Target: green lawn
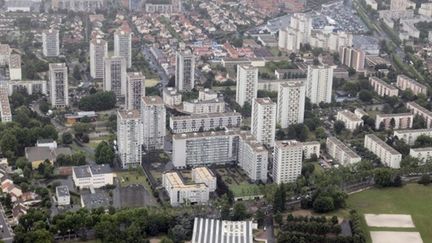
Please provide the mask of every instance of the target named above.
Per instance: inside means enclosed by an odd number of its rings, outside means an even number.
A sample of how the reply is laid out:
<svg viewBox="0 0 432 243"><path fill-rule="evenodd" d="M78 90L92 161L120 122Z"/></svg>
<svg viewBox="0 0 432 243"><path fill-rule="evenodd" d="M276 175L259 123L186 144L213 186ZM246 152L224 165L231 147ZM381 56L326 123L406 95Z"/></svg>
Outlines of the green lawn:
<svg viewBox="0 0 432 243"><path fill-rule="evenodd" d="M378 214L382 213L391 214L411 214L416 228L414 229L403 229L403 231L416 231L420 232L423 242L432 242L432 233L431 229L432 219L432 186L426 186L415 184L408 184L401 188L372 189L350 195L348 199L348 207L356 210L362 214L369 213ZM367 232L373 230L382 230L383 228L367 228L366 224L363 216L363 224ZM370 235L371 234L367 233L368 242L371 242ZM401 229L395 229L395 231L402 231Z"/></svg>
<svg viewBox="0 0 432 243"><path fill-rule="evenodd" d="M143 185L147 190L151 192L151 188L149 183L147 182L146 177L147 176L143 175L136 170L132 170L128 171L116 172L116 175L118 178L122 187L125 187L129 185L136 184Z"/></svg>

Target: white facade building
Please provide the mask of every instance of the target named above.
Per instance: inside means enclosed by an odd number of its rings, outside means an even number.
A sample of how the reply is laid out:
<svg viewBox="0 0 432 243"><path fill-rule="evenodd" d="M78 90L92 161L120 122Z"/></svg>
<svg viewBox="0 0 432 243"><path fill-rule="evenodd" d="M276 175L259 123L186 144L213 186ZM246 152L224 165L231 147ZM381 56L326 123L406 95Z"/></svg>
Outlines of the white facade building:
<svg viewBox="0 0 432 243"><path fill-rule="evenodd" d="M176 57L175 83L175 87L180 91L188 91L192 90L195 86L195 56L192 54L184 52L177 52Z"/></svg>
<svg viewBox="0 0 432 243"><path fill-rule="evenodd" d="M22 79L21 60L21 56L18 54L11 54L10 56L9 63L8 68L9 66L9 72L10 80L20 80Z"/></svg>
<svg viewBox="0 0 432 243"><path fill-rule="evenodd" d="M333 158L339 163L345 166L348 165L352 165L361 161L361 157L358 155L351 149L350 148L335 137L328 137L326 141L326 146L328 154Z"/></svg>
<svg viewBox="0 0 432 243"><path fill-rule="evenodd" d="M35 94L38 93L45 95L49 94L48 93L47 86L47 81L45 80L22 80L18 81L9 81L7 82L8 92L9 96L13 94L14 91L21 89L25 89L29 95Z"/></svg>
<svg viewBox="0 0 432 243"><path fill-rule="evenodd" d="M396 169L400 168L400 163L402 159L402 155L397 151L379 138L376 135L372 134L367 134L366 136L365 134L364 147L366 148L379 157L382 163L387 166L392 168L396 168Z"/></svg>
<svg viewBox="0 0 432 243"><path fill-rule="evenodd" d="M166 132L166 110L164 104L162 100L159 96L148 96L142 97L141 110L141 118L143 126L143 143L144 149L148 150L163 149L164 147L164 139Z"/></svg>
<svg viewBox="0 0 432 243"><path fill-rule="evenodd" d="M304 116L306 88L304 82L300 81L293 81L282 84L280 84L278 93L277 116L277 123L283 128L287 128L291 125L296 124L303 123L304 119Z"/></svg>
<svg viewBox="0 0 432 243"><path fill-rule="evenodd" d="M60 55L60 46L59 35L59 31L54 29L51 29L43 31L42 36L42 40L43 52L44 56L49 57L56 57Z"/></svg>
<svg viewBox="0 0 432 243"><path fill-rule="evenodd" d="M70 195L68 187L64 185L65 186L58 186L56 187L56 191L57 205L62 206L70 205Z"/></svg>
<svg viewBox="0 0 432 243"><path fill-rule="evenodd" d="M352 46L344 46L339 49L339 53L340 59L342 64L352 68L356 70L357 71L363 71L365 66L365 53L363 50L351 47Z"/></svg>
<svg viewBox="0 0 432 243"><path fill-rule="evenodd" d="M348 110L342 110L337 113L337 115L336 119L341 121L344 122L345 126L348 130L353 131L363 125L363 120L356 115L352 112Z"/></svg>
<svg viewBox="0 0 432 243"><path fill-rule="evenodd" d="M126 61L127 68L131 68L132 66L132 43L131 45L132 39L132 33L129 31L125 30L121 29L123 30L117 30L114 34L114 56L118 56L123 57Z"/></svg>
<svg viewBox="0 0 432 243"><path fill-rule="evenodd" d="M225 111L225 103L223 99L216 98L212 100L197 100L187 101L183 102L183 111L186 112L196 114L220 113L226 112Z"/></svg>
<svg viewBox="0 0 432 243"><path fill-rule="evenodd" d="M196 183L203 183L208 187L211 192L216 190L217 186L217 181L216 177L212 171L206 167L196 167L191 170L192 177L192 181L194 181Z"/></svg>
<svg viewBox="0 0 432 243"><path fill-rule="evenodd" d="M397 114L378 114L376 115L375 124L375 129L380 129L382 124L384 125L384 129L391 129L389 128L396 129L405 129L412 128L413 124L414 115L411 113L399 113ZM392 121L394 124L394 126L392 126Z"/></svg>
<svg viewBox="0 0 432 243"><path fill-rule="evenodd" d="M418 115L423 118L426 123L426 127L428 128L432 128L432 112L413 101L414 102L408 102L406 105L408 110L409 109L414 115Z"/></svg>
<svg viewBox="0 0 432 243"><path fill-rule="evenodd" d="M0 115L1 121L2 123L11 122L12 120L12 115L10 106L8 93L7 91L7 87L4 85L0 85Z"/></svg>
<svg viewBox="0 0 432 243"><path fill-rule="evenodd" d="M63 108L69 106L68 78L68 69L65 63L49 63L49 76L50 98L51 106L59 108Z"/></svg>
<svg viewBox="0 0 432 243"><path fill-rule="evenodd" d="M335 68L334 66L323 65L317 66L313 66L309 65L307 72L306 91L306 95L310 100L312 104L318 104L322 102L327 103L331 103L332 97L333 72Z"/></svg>
<svg viewBox="0 0 432 243"><path fill-rule="evenodd" d="M99 79L103 79L104 77L104 59L108 57L108 44L105 40L99 39L93 39L90 43L90 74L92 78Z"/></svg>
<svg viewBox="0 0 432 243"><path fill-rule="evenodd" d="M305 159L311 159L314 154L318 159L320 155L320 148L321 144L317 141L311 141L309 142L303 142L303 154Z"/></svg>
<svg viewBox="0 0 432 243"><path fill-rule="evenodd" d="M198 100L204 101L207 100L213 100L218 98L218 93L210 89L206 88L202 90L199 90L199 95Z"/></svg>
<svg viewBox="0 0 432 243"><path fill-rule="evenodd" d="M273 170L272 174L274 182L278 184L295 182L298 177L301 173L302 165L303 150L303 146L300 142L293 140L288 140L286 141L276 141L273 154Z"/></svg>
<svg viewBox="0 0 432 243"><path fill-rule="evenodd" d="M103 89L106 91L113 91L118 99L120 97L125 97L127 90L127 70L126 61L124 57L116 56L104 59L104 68Z"/></svg>
<svg viewBox="0 0 432 243"><path fill-rule="evenodd" d="M410 151L409 155L412 157L419 159L422 163L424 163L428 161L432 158L432 147L425 147L423 148L411 148Z"/></svg>
<svg viewBox="0 0 432 243"><path fill-rule="evenodd" d="M255 137L257 141L271 147L275 146L274 145L276 129L276 104L269 98L256 98L253 100L252 107L251 132Z"/></svg>
<svg viewBox="0 0 432 243"><path fill-rule="evenodd" d="M415 80L410 78L405 75L398 75L397 78L397 87L402 90L407 90L407 89L411 90L414 95L422 94L427 95L427 87L424 85L420 83Z"/></svg>
<svg viewBox="0 0 432 243"><path fill-rule="evenodd" d="M182 97L181 93L178 92L176 88L171 87L167 87L163 89L162 97L163 95L163 102L168 106L177 106L181 104L182 102Z"/></svg>
<svg viewBox="0 0 432 243"><path fill-rule="evenodd" d="M64 10L80 12L93 12L104 7L104 0L51 0L51 6L53 10Z"/></svg>
<svg viewBox="0 0 432 243"><path fill-rule="evenodd" d="M432 129L409 129L405 130L394 130L393 135L399 139L402 140L409 145L413 146L415 142L419 136L423 135L432 137Z"/></svg>
<svg viewBox="0 0 432 243"><path fill-rule="evenodd" d="M236 101L240 106L244 106L247 101L251 106L253 99L257 98L258 84L258 68L251 65L237 65L237 80L236 97Z"/></svg>
<svg viewBox="0 0 432 243"><path fill-rule="evenodd" d="M395 87L393 85L389 84L382 80L378 78L374 77L370 77L369 80L370 85L374 88L375 92L376 92L381 96L398 96L399 90Z"/></svg>
<svg viewBox="0 0 432 243"><path fill-rule="evenodd" d="M92 165L74 166L72 172L72 178L74 182L75 186L81 189L86 188L99 188L104 186L113 184L113 174L111 169L108 164L102 164L100 165Z"/></svg>
<svg viewBox="0 0 432 243"><path fill-rule="evenodd" d="M117 111L117 138L118 152L123 168L136 167L141 165L142 157L142 124L140 114L138 110L131 110L127 111Z"/></svg>
<svg viewBox="0 0 432 243"><path fill-rule="evenodd" d="M127 74L127 83L126 102L126 106L128 110L134 110L132 109L140 110L141 102L141 98L145 96L145 79L144 75L140 72L130 72L128 73Z"/></svg>
<svg viewBox="0 0 432 243"><path fill-rule="evenodd" d="M204 131L208 131L212 129L222 128L227 127L225 128L240 127L241 125L242 117L240 113L234 112L227 113L223 113L201 114L193 114L189 116L170 116L170 128L173 133L186 133Z"/></svg>
<svg viewBox="0 0 432 243"><path fill-rule="evenodd" d="M258 142L252 134L248 132L242 131L239 136L238 159L238 165L245 171L249 178L253 181L258 181L267 182L268 164L268 151L263 145L263 144Z"/></svg>

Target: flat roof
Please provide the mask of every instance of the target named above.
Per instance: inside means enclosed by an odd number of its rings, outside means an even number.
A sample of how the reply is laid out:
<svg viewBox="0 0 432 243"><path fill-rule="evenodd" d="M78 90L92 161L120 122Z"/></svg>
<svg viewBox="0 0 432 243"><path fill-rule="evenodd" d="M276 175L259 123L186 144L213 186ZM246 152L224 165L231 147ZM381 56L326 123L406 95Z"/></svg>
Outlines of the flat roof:
<svg viewBox="0 0 432 243"><path fill-rule="evenodd" d="M64 186L57 186L56 189L56 194L58 197L69 196L70 196L69 189L66 185L62 185Z"/></svg>
<svg viewBox="0 0 432 243"><path fill-rule="evenodd" d="M84 205L83 206L87 208L92 209L101 207L105 207L110 206L110 199L109 195L105 192L101 191L96 191L95 193L81 194L81 199Z"/></svg>
<svg viewBox="0 0 432 243"><path fill-rule="evenodd" d="M199 178L199 179L209 181L207 180L212 180L216 178L214 175L211 170L206 167L197 167L192 169L192 173Z"/></svg>
<svg viewBox="0 0 432 243"><path fill-rule="evenodd" d="M335 137L328 137L327 139L331 141L333 143L340 149L346 153L350 158L362 158L351 149L341 141Z"/></svg>
<svg viewBox="0 0 432 243"><path fill-rule="evenodd" d="M145 79L145 76L141 73L143 72L128 72L127 75L129 78L140 79Z"/></svg>
<svg viewBox="0 0 432 243"><path fill-rule="evenodd" d="M187 120L200 119L210 118L227 117L241 117L241 114L237 112L226 112L222 113L215 113L197 114L192 114L188 116L172 116L169 118L175 121Z"/></svg>
<svg viewBox="0 0 432 243"><path fill-rule="evenodd" d="M379 146L388 152L394 155L399 155L401 154L392 147L386 143L374 134L366 134L365 137L368 137L378 144Z"/></svg>
<svg viewBox="0 0 432 243"><path fill-rule="evenodd" d="M263 105L272 105L276 104L268 97L264 97L266 98L255 98L255 100L258 104Z"/></svg>
<svg viewBox="0 0 432 243"><path fill-rule="evenodd" d="M423 148L412 148L410 149L416 152L432 152L432 147L425 147Z"/></svg>
<svg viewBox="0 0 432 243"><path fill-rule="evenodd" d="M158 96L144 96L146 97L142 97L142 100L145 104L150 105L164 105L162 98Z"/></svg>
<svg viewBox="0 0 432 243"><path fill-rule="evenodd" d="M300 142L296 140L278 140L280 141L275 141L275 147L282 147L280 148L287 147L291 147L302 146L304 145Z"/></svg>
<svg viewBox="0 0 432 243"><path fill-rule="evenodd" d="M432 133L432 128L428 128L430 129L406 129L398 130L394 130L394 134L398 133L399 134L403 134L420 133Z"/></svg>
<svg viewBox="0 0 432 243"><path fill-rule="evenodd" d="M203 218L195 218L194 222L192 240L193 243L219 243L221 242L226 243L230 242L245 243L253 243L253 229L256 228L252 221L228 221L215 219Z"/></svg>
<svg viewBox="0 0 432 243"><path fill-rule="evenodd" d="M363 120L359 118L354 114L354 113L348 110L345 110L337 112L342 115L348 119L353 122L358 122Z"/></svg>
<svg viewBox="0 0 432 243"><path fill-rule="evenodd" d="M378 114L375 116L383 118L396 117L410 116L414 116L414 114L410 113L396 113L392 114Z"/></svg>
<svg viewBox="0 0 432 243"><path fill-rule="evenodd" d="M240 138L245 142L256 152L263 152L267 153L268 151L264 146L263 144L259 143L256 139L250 132L251 131L240 131L239 134Z"/></svg>
<svg viewBox="0 0 432 243"><path fill-rule="evenodd" d="M185 184L177 172L167 172L163 173L163 176L169 181L172 188L184 189L191 188L205 188L208 186L203 183Z"/></svg>
<svg viewBox="0 0 432 243"><path fill-rule="evenodd" d="M120 111L119 109L118 114L121 119L136 119L140 118L140 112L137 110L131 110L125 111L127 110L122 110Z"/></svg>
<svg viewBox="0 0 432 243"><path fill-rule="evenodd" d="M232 130L219 131L203 132L187 133L183 133L173 134L172 137L174 139L179 139L198 138L207 138L219 136L230 136L237 135L239 132L239 130L234 130L230 129Z"/></svg>
<svg viewBox="0 0 432 243"><path fill-rule="evenodd" d="M81 166L75 166L73 167L73 171L75 174L77 178L85 178L90 177L92 176L90 170L90 169L88 165L85 165Z"/></svg>
<svg viewBox="0 0 432 243"><path fill-rule="evenodd" d="M112 173L112 169L111 169L110 165L106 164L101 164L99 165L90 165L90 169L93 175L94 174L105 174Z"/></svg>

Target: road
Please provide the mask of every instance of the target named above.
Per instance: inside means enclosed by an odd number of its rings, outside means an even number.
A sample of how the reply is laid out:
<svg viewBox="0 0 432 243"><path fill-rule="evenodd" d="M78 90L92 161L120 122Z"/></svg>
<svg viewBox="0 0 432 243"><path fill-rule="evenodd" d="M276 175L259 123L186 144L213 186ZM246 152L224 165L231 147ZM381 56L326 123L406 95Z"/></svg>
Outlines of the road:
<svg viewBox="0 0 432 243"><path fill-rule="evenodd" d="M144 57L149 64L151 69L156 71L160 78L160 81L163 87L167 86L169 81L169 78L164 69L160 66L151 52L149 47L143 45L142 52L144 56Z"/></svg>
<svg viewBox="0 0 432 243"><path fill-rule="evenodd" d="M13 241L13 232L9 224L7 223L3 206L0 203L0 228L1 226L0 233L0 239L5 242L10 243L14 242Z"/></svg>
<svg viewBox="0 0 432 243"><path fill-rule="evenodd" d="M266 231L267 243L275 243L274 231L273 222L273 216L271 213L265 218L264 222L265 228L266 226Z"/></svg>

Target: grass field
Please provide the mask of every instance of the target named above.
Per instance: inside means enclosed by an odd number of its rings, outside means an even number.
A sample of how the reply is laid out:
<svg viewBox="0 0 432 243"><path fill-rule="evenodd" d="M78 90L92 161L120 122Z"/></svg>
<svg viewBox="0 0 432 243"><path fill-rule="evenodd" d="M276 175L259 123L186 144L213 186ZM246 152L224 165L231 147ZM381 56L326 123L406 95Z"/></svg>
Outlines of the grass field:
<svg viewBox="0 0 432 243"><path fill-rule="evenodd" d="M145 82L145 86L148 87L153 87L159 83L160 81L156 79L146 79Z"/></svg>
<svg viewBox="0 0 432 243"><path fill-rule="evenodd" d="M147 181L145 175L144 175L140 173L136 170L132 170L128 171L116 172L116 175L118 178L122 187L125 187L129 185L136 184L143 185L147 190L151 191L151 189L150 185Z"/></svg>
<svg viewBox="0 0 432 243"><path fill-rule="evenodd" d="M369 231L373 230L406 231L419 231L424 242L432 242L432 233L431 229L432 219L432 186L426 186L415 184L408 184L401 188L372 189L350 195L348 199L348 207L356 210L362 214L368 213L379 214L385 213L388 214L410 214L412 217L416 228L410 229L396 229L367 227L366 223L363 216L363 224L366 231L367 232L368 242L371 242Z"/></svg>

